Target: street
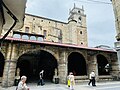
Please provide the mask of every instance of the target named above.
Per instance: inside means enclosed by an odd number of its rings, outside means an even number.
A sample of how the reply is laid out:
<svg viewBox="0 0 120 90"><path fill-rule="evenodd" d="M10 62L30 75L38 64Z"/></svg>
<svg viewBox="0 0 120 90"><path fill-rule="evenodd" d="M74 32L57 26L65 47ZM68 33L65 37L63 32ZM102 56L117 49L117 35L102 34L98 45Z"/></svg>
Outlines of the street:
<svg viewBox="0 0 120 90"><path fill-rule="evenodd" d="M91 87L91 86L85 86L83 84L84 88L87 88L85 90L120 90L120 82L114 81L113 82L105 82L105 83L102 82L102 83L98 83L96 84L97 86L96 87ZM84 89L83 90L84 90Z"/></svg>
<svg viewBox="0 0 120 90"><path fill-rule="evenodd" d="M97 86L96 87L88 86L87 83L77 83L75 86L75 90L120 90L120 81L114 81L110 82L97 82L96 84ZM68 85L61 84L57 84L47 83L43 86L36 86L38 85L34 83L31 83L27 85L30 87L30 90L68 90L70 89L66 86ZM0 90L15 90L16 87L14 86L13 87L5 88L1 88L0 86Z"/></svg>

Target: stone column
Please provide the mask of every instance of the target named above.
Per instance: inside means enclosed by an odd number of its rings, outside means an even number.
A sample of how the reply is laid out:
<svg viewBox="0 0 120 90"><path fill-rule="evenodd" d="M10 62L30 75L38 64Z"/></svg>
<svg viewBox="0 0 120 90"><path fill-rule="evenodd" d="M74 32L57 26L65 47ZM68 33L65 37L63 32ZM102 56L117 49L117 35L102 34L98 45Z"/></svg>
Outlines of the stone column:
<svg viewBox="0 0 120 90"><path fill-rule="evenodd" d="M117 51L118 62L119 72L120 70L120 41L116 41L118 42L115 42L115 47Z"/></svg>
<svg viewBox="0 0 120 90"><path fill-rule="evenodd" d="M63 51L61 52L60 53L60 57L59 55L60 59L59 57L58 67L58 71L60 82L61 83L66 83L67 71L67 62L66 53L67 52Z"/></svg>
<svg viewBox="0 0 120 90"><path fill-rule="evenodd" d="M89 68L88 72L90 75L90 71L91 73L94 69L96 75L96 79L98 79L98 73L97 60L96 56L89 56L88 63L88 68Z"/></svg>
<svg viewBox="0 0 120 90"><path fill-rule="evenodd" d="M8 47L6 58L5 63L3 76L2 85L4 87L12 86L14 83L15 74L16 66L16 59L15 58L16 54L15 50L16 52L15 48L16 49L15 45L9 44Z"/></svg>

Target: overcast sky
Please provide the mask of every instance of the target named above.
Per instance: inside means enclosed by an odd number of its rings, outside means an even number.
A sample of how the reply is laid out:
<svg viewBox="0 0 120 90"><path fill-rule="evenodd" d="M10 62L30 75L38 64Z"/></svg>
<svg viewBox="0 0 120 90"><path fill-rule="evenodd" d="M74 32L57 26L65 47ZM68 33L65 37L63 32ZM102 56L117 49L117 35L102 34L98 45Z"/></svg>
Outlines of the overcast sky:
<svg viewBox="0 0 120 90"><path fill-rule="evenodd" d="M81 8L83 4L85 12L85 13L87 16L87 22L88 40L88 46L91 47L97 46L100 45L107 45L113 47L114 47L115 37L116 35L114 15L113 11L112 4L104 4L89 2L89 0L56 0L27 0L27 4L26 13L32 14L35 15L42 16L48 18L65 22L67 22L69 15L69 9L73 8L74 4L75 3L77 7ZM110 0L98 0L96 1L101 1L111 3Z"/></svg>

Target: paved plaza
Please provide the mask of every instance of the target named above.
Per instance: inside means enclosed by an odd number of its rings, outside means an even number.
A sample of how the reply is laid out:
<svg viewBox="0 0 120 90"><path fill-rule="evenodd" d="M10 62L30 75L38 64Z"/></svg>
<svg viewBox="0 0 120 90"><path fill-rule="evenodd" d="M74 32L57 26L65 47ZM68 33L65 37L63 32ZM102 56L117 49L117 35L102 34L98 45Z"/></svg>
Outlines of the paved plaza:
<svg viewBox="0 0 120 90"><path fill-rule="evenodd" d="M88 86L87 83L77 83L75 86L75 90L120 90L120 81L114 81L110 82L97 82L96 84L97 86L96 87ZM68 85L61 84L57 84L47 83L43 86L38 86L34 83L31 83L27 85L30 87L30 90L68 90L70 89L66 86ZM12 87L4 88L0 87L0 90L15 90L16 87L14 86Z"/></svg>

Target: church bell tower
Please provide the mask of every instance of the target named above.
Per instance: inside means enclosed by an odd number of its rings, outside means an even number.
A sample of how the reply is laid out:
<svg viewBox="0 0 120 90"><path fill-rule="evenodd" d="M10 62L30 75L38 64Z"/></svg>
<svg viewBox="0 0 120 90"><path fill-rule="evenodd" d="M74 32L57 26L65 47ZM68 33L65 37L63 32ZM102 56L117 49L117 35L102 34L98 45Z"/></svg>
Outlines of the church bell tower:
<svg viewBox="0 0 120 90"><path fill-rule="evenodd" d="M70 15L68 19L68 23L69 37L68 36L70 44L76 44L82 46L88 46L87 37L87 32L86 19L86 15L84 13L84 9L82 5L82 8L80 8L76 7L75 3L73 9L72 8L69 12Z"/></svg>
<svg viewBox="0 0 120 90"><path fill-rule="evenodd" d="M69 16L68 20L69 22L74 21L78 24L78 25L83 26L85 22L83 21L87 21L83 19L86 19L86 15L84 13L84 7L82 5L82 8L80 8L76 7L75 3L73 9L69 11L70 16Z"/></svg>

